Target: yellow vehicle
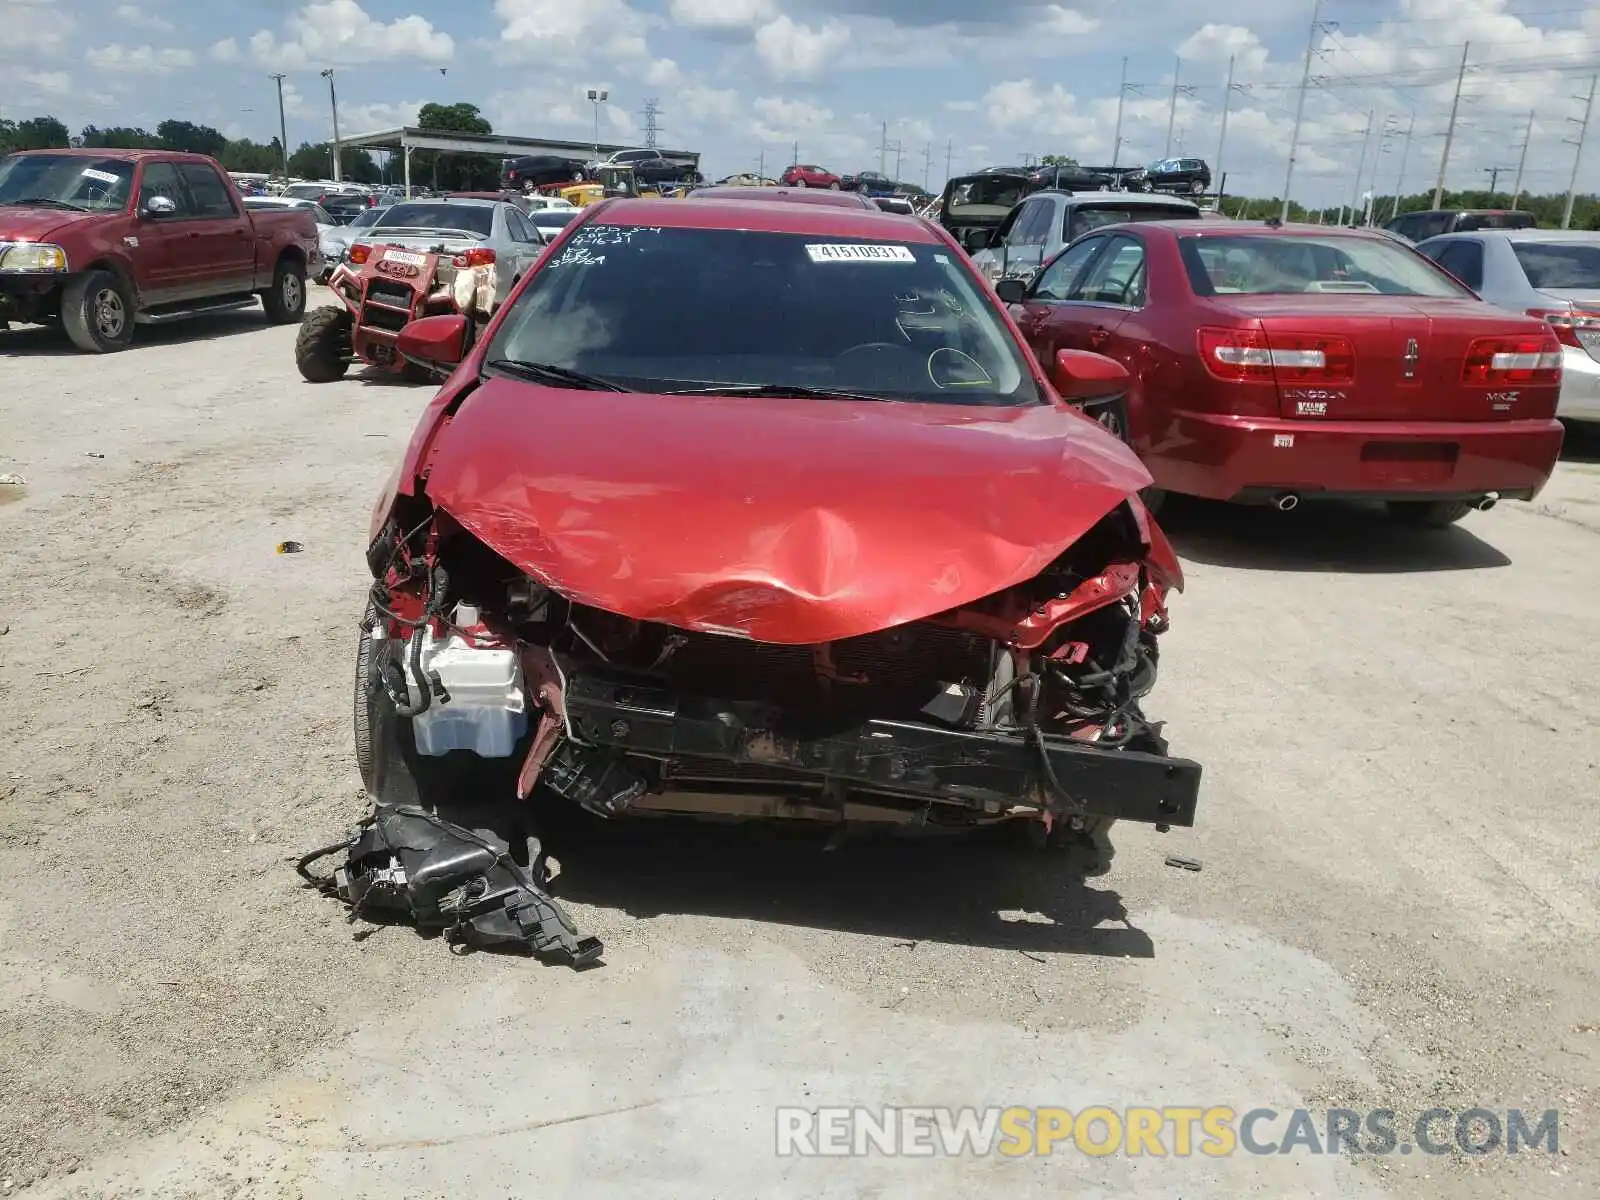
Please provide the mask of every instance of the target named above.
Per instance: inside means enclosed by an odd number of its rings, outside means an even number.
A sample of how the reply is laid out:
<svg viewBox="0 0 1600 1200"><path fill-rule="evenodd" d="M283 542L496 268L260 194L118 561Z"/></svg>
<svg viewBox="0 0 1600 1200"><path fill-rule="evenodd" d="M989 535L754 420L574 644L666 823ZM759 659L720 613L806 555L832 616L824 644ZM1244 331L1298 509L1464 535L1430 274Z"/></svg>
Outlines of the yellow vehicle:
<svg viewBox="0 0 1600 1200"><path fill-rule="evenodd" d="M641 185L629 166L608 164L594 170L594 178L585 182L560 185L540 189L548 194L557 195L580 207L591 205L602 199L618 196L637 197L658 197L681 198L692 189L687 185L662 188L655 185Z"/></svg>

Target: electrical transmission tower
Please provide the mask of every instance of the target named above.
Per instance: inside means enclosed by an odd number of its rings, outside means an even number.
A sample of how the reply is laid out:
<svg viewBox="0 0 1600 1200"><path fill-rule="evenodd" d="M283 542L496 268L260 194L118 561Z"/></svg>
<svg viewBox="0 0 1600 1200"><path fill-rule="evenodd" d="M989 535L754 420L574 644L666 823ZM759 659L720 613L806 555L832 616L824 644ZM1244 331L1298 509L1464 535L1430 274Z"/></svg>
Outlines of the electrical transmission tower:
<svg viewBox="0 0 1600 1200"><path fill-rule="evenodd" d="M657 149L659 128L658 126L659 102L657 98L651 97L644 101L643 115L645 120L644 135L644 144L646 148Z"/></svg>

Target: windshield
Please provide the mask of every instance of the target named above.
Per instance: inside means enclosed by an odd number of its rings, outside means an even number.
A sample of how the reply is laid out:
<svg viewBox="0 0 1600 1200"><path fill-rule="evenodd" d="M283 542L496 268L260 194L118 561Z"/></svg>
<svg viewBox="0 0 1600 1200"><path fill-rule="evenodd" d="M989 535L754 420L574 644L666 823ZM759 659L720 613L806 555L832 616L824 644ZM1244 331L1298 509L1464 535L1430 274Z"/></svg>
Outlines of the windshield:
<svg viewBox="0 0 1600 1200"><path fill-rule="evenodd" d="M548 236L553 236L571 222L578 214L578 210L574 209L569 210L556 209L537 211L529 214L529 220Z"/></svg>
<svg viewBox="0 0 1600 1200"><path fill-rule="evenodd" d="M284 189L282 195L287 198L298 199L318 199L330 190L322 185L302 183L291 185Z"/></svg>
<svg viewBox="0 0 1600 1200"><path fill-rule="evenodd" d="M1565 244L1513 242L1513 250L1532 287L1542 290L1600 290L1600 237L1595 242L1587 244Z"/></svg>
<svg viewBox="0 0 1600 1200"><path fill-rule="evenodd" d="M944 207L950 215L980 215L1003 216L1022 199L1029 186L1024 180L1002 176L993 176L952 184Z"/></svg>
<svg viewBox="0 0 1600 1200"><path fill-rule="evenodd" d="M1197 220L1200 215L1198 208L1188 204L1153 205L1068 205L1063 218L1063 241L1070 242L1092 230L1106 225L1134 222L1192 218Z"/></svg>
<svg viewBox="0 0 1600 1200"><path fill-rule="evenodd" d="M125 210L130 196L134 165L127 160L66 155L15 155L0 160L0 206L43 202L48 206L80 209L86 211Z"/></svg>
<svg viewBox="0 0 1600 1200"><path fill-rule="evenodd" d="M1359 293L1463 299L1473 294L1417 253L1388 241L1349 236L1272 236L1224 235L1197 237L1191 235L1179 238L1181 253L1196 296L1231 294Z"/></svg>
<svg viewBox="0 0 1600 1200"><path fill-rule="evenodd" d="M374 225L380 217L384 215L390 209L382 208L367 208L348 222L350 227L359 228Z"/></svg>
<svg viewBox="0 0 1600 1200"><path fill-rule="evenodd" d="M400 203L380 211L381 215L373 224L376 228L404 228L459 230L484 239L492 235L493 208L488 205L442 202Z"/></svg>
<svg viewBox="0 0 1600 1200"><path fill-rule="evenodd" d="M486 361L508 360L546 364L610 380L632 390L659 392L731 385L770 386L854 393L905 401L1006 406L1039 402L1040 396L1022 353L989 297L943 244L903 244L772 232L620 226L593 222L578 229L525 286L486 352Z"/></svg>

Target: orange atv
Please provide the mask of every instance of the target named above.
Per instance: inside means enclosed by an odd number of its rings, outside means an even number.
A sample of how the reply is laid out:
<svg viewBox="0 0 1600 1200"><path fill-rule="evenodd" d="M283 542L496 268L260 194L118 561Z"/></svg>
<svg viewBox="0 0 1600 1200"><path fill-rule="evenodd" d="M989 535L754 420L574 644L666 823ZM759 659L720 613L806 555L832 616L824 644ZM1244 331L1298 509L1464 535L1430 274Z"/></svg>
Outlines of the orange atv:
<svg viewBox="0 0 1600 1200"><path fill-rule="evenodd" d="M349 258L335 269L327 284L342 303L317 308L305 316L295 346L295 362L302 376L311 383L333 382L344 377L352 363L359 361L419 382L437 380L445 373L427 364L405 359L397 347L399 331L412 321L428 315L460 313L473 317L470 336L474 338L486 324L495 298L494 251L484 248L454 249L436 246L425 249L359 242L351 247Z"/></svg>

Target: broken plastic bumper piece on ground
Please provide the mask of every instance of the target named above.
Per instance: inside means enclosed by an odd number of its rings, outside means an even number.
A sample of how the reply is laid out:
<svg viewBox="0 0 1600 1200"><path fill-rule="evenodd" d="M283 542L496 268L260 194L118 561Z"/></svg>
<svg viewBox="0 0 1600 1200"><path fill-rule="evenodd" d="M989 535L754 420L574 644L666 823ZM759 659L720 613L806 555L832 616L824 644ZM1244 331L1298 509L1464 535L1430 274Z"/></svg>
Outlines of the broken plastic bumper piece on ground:
<svg viewBox="0 0 1600 1200"><path fill-rule="evenodd" d="M449 943L474 948L527 949L540 956L565 956L575 968L597 963L604 949L598 937L583 936L547 889L544 856L536 839L529 839L529 867L523 867L512 858L509 845L493 833L455 825L417 806L378 805L351 840L314 851L297 864L302 876L326 894L336 895L351 907L351 918L406 915L423 931L440 931ZM343 850L347 858L329 879L311 874L310 864Z"/></svg>

